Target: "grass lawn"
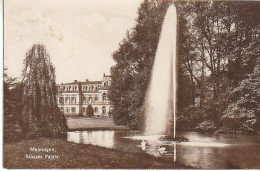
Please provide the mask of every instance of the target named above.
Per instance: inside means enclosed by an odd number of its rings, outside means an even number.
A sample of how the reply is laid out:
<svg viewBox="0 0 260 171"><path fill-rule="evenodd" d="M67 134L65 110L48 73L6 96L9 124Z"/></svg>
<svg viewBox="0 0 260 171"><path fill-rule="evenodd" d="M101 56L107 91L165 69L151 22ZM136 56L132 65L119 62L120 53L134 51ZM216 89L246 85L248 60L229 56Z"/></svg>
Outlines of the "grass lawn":
<svg viewBox="0 0 260 171"><path fill-rule="evenodd" d="M179 169L188 168L183 165L172 161L160 158L153 157L143 153L129 153L118 150L105 148L91 145L79 144L72 143L67 141L63 139L39 138L34 139L22 140L18 142L6 143L4 145L4 168L87 168L121 168L136 169L159 168L170 168L174 169L177 168ZM35 152L30 148L35 147L36 149L43 148L50 148L55 151L47 152Z"/></svg>
<svg viewBox="0 0 260 171"><path fill-rule="evenodd" d="M114 124L113 119L108 117L95 117L91 118L81 117L67 117L68 124L69 130L106 130L123 130L128 129L127 127L123 126L119 126Z"/></svg>

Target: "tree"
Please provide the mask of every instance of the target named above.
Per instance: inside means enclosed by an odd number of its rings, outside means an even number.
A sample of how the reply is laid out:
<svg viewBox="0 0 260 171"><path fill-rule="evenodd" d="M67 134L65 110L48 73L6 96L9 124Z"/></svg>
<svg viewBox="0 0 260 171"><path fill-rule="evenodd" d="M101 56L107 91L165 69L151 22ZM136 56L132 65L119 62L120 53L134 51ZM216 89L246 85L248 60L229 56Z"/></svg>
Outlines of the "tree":
<svg viewBox="0 0 260 171"><path fill-rule="evenodd" d="M233 115L229 118L226 112L227 110L243 110L235 105L237 101L233 96L237 93L232 93L232 90L242 88L240 83L246 81L253 72L257 63L257 59L260 55L259 46L259 33L260 24L259 19L260 3L254 2L239 2L235 1L229 2L224 2L209 1L205 2L178 2L179 6L179 43L180 48L179 53L183 70L189 77L191 85L193 105L186 108L178 115L183 128L187 127L189 129L199 127L203 129L211 125L216 129L233 121L238 129L244 121L240 120L238 115ZM249 91L251 97L254 93ZM246 100L241 94L240 98ZM254 125L252 130L257 130Z"/></svg>
<svg viewBox="0 0 260 171"><path fill-rule="evenodd" d="M7 69L5 66L4 71L4 85L3 83L4 91L3 89L4 100L3 98L4 104L4 141L7 142L18 140L23 137L23 133L19 124L19 118L21 106L21 97L20 84L21 83L17 82L16 78L9 77L7 74Z"/></svg>
<svg viewBox="0 0 260 171"><path fill-rule="evenodd" d="M92 117L94 113L94 111L92 105L88 105L86 114L88 117Z"/></svg>
<svg viewBox="0 0 260 171"><path fill-rule="evenodd" d="M144 111L142 107L151 75L152 68L159 40L162 25L165 14L169 6L173 2L159 1L155 1L145 0L141 5L138 11L138 16L136 20L136 25L129 31L128 31L126 36L120 44L118 49L113 54L113 58L117 64L111 68L111 74L112 80L111 87L109 91L109 97L114 106L113 114L113 118L116 124L129 126L133 129L142 129L144 118ZM187 105L185 98L190 96L184 96L183 93L187 93L187 86L187 77L183 74L181 66L179 67L178 78L179 82L182 82L182 86L178 86L178 104L182 107Z"/></svg>
<svg viewBox="0 0 260 171"><path fill-rule="evenodd" d="M55 81L55 70L51 62L48 54L44 45L40 44L34 44L30 50L26 53L26 57L24 61L23 78L22 85L23 91L22 100L21 125L25 133L41 132L49 136L54 135L57 133L65 132L67 129L66 119L63 113L59 109L57 105L56 94L57 96L57 87Z"/></svg>
<svg viewBox="0 0 260 171"><path fill-rule="evenodd" d="M227 107L225 111L223 113L222 119L224 123L224 126L229 128L233 130L237 130L245 132L259 132L260 130L259 122L260 116L260 79L259 81L260 75L260 59L258 56L257 64L252 74L249 74L249 78L248 78L244 80L231 92L230 103Z"/></svg>

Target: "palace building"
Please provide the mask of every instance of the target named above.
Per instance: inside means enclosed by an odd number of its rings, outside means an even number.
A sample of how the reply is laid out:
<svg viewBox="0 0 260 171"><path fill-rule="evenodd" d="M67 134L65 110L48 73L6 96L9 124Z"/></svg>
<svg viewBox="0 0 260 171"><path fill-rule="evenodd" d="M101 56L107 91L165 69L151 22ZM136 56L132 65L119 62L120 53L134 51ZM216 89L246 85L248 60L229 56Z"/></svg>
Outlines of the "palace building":
<svg viewBox="0 0 260 171"><path fill-rule="evenodd" d="M107 96L108 90L111 84L111 77L109 76L104 74L103 77L102 81L90 81L87 79L86 81L82 82L75 80L71 83L67 83L58 85L58 96L57 98L58 102L58 106L62 112L63 111L66 115L76 115L81 113L84 115L86 115L88 105L91 105L94 111L94 115L99 116L108 116L110 110L111 111L113 107L113 106L110 101L109 101Z"/></svg>

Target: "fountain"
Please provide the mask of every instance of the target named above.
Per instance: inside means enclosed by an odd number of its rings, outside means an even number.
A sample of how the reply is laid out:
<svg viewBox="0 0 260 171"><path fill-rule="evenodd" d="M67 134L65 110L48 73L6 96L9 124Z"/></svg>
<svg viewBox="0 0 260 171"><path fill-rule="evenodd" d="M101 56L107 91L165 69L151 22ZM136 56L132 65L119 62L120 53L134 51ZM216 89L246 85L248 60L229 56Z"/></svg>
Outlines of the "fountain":
<svg viewBox="0 0 260 171"><path fill-rule="evenodd" d="M176 102L177 80L177 67L176 63L177 53L177 14L175 5L171 5L168 9L163 22L159 43L157 49L150 82L147 90L144 104L145 116L145 136L138 136L124 137L144 141L145 139L148 145L146 150L148 154L152 154L158 156L168 153L169 156L173 152L174 161L176 161L177 149L176 142L188 142L189 140L183 137L176 137Z"/></svg>
<svg viewBox="0 0 260 171"><path fill-rule="evenodd" d="M145 135L173 135L174 139L176 136L176 90L177 86L176 81L177 74L176 76L177 69L176 64L177 46L176 42L177 38L177 14L175 5L171 5L168 9L162 27L162 29L153 67L151 80L150 81L144 105L146 122L145 120Z"/></svg>

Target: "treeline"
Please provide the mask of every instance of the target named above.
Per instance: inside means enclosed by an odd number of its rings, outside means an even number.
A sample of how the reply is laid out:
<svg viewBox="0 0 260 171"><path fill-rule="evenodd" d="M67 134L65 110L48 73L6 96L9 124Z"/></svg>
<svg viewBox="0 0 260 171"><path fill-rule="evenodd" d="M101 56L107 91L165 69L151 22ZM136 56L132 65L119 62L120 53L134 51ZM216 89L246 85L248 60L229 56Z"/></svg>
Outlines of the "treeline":
<svg viewBox="0 0 260 171"><path fill-rule="evenodd" d="M30 138L36 136L45 136L52 137L67 132L67 125L65 116L58 108L56 97L57 93L57 88L55 80L55 70L51 62L48 54L44 45L40 44L35 44L27 53L24 62L24 69L23 67L21 82L8 76L6 72L7 68L4 69L4 140L5 142L12 141L24 138Z"/></svg>
<svg viewBox="0 0 260 171"><path fill-rule="evenodd" d="M177 106L178 114L177 126L179 130L194 130L226 132L232 132L236 131L245 132L259 132L260 102L260 44L259 40L260 36L260 2L238 2L234 1L226 2L207 1L201 2L197 1L195 2L176 2L178 17L178 102ZM113 54L113 58L117 64L111 68L112 80L112 84L110 92L110 98L114 104L114 119L116 123L130 126L132 128L142 128L143 122L143 111L142 107L154 60L163 20L167 9L172 2L160 1L153 1L145 0L139 8L135 26L129 31L117 50Z"/></svg>

